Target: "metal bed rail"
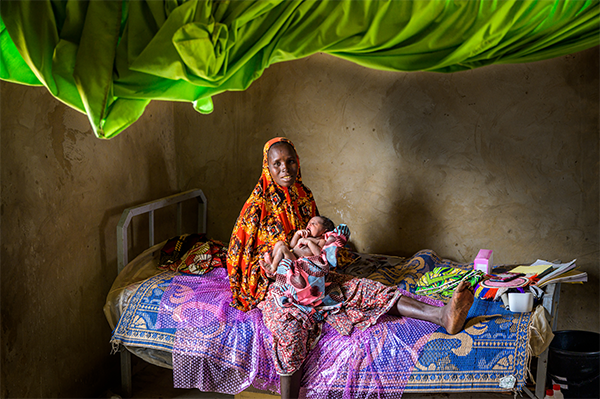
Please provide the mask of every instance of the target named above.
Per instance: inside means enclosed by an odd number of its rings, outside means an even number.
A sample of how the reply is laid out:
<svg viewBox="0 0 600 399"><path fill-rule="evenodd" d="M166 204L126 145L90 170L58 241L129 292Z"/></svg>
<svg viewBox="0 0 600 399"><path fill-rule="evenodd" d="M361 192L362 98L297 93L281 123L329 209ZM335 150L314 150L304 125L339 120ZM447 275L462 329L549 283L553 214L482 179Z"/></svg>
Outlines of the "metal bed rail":
<svg viewBox="0 0 600 399"><path fill-rule="evenodd" d="M128 237L128 228L133 218L147 213L149 216L149 247L154 246L154 211L172 205L176 205L176 235L182 235L182 222L183 218L182 203L188 200L197 199L198 205L197 233L206 233L207 201L202 189L193 189L188 191L183 192L167 197L125 209L117 226L117 245L118 257L117 262L118 272L119 274L129 262L128 246L129 242ZM126 348L120 352L121 368L121 388L125 397L131 397L132 393L132 383L131 354Z"/></svg>

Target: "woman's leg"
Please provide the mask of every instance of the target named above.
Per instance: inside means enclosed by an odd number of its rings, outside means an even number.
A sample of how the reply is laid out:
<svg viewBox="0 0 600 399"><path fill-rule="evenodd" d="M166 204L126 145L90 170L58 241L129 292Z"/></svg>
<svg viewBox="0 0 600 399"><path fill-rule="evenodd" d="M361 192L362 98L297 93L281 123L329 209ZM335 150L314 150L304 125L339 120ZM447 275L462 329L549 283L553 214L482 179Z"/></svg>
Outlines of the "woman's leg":
<svg viewBox="0 0 600 399"><path fill-rule="evenodd" d="M310 348L319 335L318 325L304 327L302 321L294 317L294 309L281 307L276 303L271 292L259 306L266 326L271 332L273 337L273 359L276 371L280 376L280 389L282 399L295 398L299 396L302 373L302 365L308 354Z"/></svg>
<svg viewBox="0 0 600 399"><path fill-rule="evenodd" d="M461 331L464 326L468 312L474 300L472 285L463 280L456 289L449 303L442 307L433 306L416 300L406 296L401 296L387 314L410 317L435 323L445 328L449 334L455 334Z"/></svg>
<svg viewBox="0 0 600 399"><path fill-rule="evenodd" d="M302 367L290 376L280 376L280 383L281 399L297 399L299 396L301 379L302 375Z"/></svg>

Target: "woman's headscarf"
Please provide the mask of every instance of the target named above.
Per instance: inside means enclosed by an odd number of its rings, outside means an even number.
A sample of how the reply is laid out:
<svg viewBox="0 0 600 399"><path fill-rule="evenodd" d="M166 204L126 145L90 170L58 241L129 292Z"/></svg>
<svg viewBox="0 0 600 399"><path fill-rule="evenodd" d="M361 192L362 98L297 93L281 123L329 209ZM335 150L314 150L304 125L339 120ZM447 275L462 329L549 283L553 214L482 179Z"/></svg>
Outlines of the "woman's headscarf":
<svg viewBox="0 0 600 399"><path fill-rule="evenodd" d="M279 137L271 140L265 144L263 151L263 160L261 176L251 195L245 203L235 225L229 245L227 256L227 266L233 299L232 305L241 310L246 311L255 307L266 295L269 281L262 271L258 262L266 251L271 251L275 242L282 241L289 242L296 230L305 228L310 218L318 214L317 208L311 191L302 183L299 160L296 152L298 170L297 179L293 185L288 188L283 187L274 182L270 173L268 165L268 153L270 148L277 143L288 143L295 150L293 143L286 138Z"/></svg>

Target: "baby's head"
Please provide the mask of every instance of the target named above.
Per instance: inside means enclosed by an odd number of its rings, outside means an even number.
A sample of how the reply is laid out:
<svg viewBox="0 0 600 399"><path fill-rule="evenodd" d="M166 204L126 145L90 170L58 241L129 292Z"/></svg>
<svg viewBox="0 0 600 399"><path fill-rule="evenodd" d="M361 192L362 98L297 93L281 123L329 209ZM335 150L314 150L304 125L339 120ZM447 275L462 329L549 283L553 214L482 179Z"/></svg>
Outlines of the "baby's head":
<svg viewBox="0 0 600 399"><path fill-rule="evenodd" d="M327 232L334 230L335 226L333 222L329 218L321 216L316 216L311 218L308 223L306 228L311 232L311 237L319 237Z"/></svg>

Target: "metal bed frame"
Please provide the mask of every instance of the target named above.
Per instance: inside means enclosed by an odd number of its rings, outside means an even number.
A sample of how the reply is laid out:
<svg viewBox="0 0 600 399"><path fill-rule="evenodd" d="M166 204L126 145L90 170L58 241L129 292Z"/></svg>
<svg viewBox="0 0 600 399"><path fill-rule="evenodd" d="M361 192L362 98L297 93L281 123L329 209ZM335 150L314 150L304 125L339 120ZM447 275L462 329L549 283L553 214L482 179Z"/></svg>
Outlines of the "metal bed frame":
<svg viewBox="0 0 600 399"><path fill-rule="evenodd" d="M205 196L201 189L194 189L125 209L117 226L118 272L119 274L129 262L128 253L128 227L133 217L149 213L149 246L154 246L154 211L170 205L177 205L177 221L176 225L177 235L182 234L182 202L195 198L198 202L198 233L206 233L207 201ZM538 358L537 367L535 393L525 386L523 390L531 399L544 399L548 360L548 348ZM553 332L557 326L557 315L560 293L560 283L556 284L549 284L546 288L543 300L543 306L549 313ZM120 351L121 369L121 387L125 397L131 397L132 391L132 380L131 353L127 349Z"/></svg>
<svg viewBox="0 0 600 399"><path fill-rule="evenodd" d="M176 235L182 234L182 202L196 198L198 205L197 233L206 233L207 201L203 191L197 188L136 206L125 209L117 226L117 249L118 253L117 260L118 273L120 273L129 262L128 251L128 229L133 217L148 213L149 217L149 247L154 246L154 211L172 205L177 205L176 226ZM131 354L126 348L120 351L121 375L121 387L125 397L131 397L132 393L132 375Z"/></svg>

